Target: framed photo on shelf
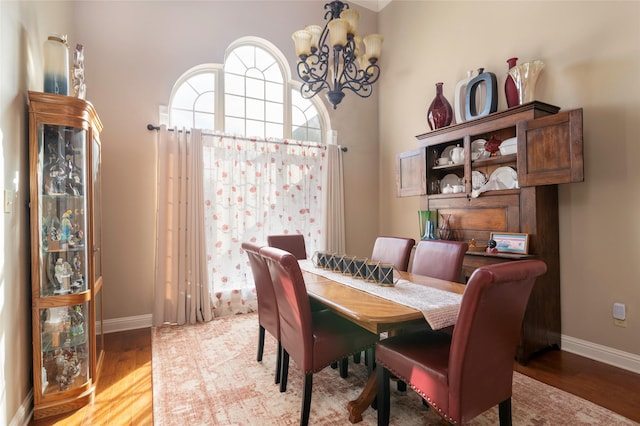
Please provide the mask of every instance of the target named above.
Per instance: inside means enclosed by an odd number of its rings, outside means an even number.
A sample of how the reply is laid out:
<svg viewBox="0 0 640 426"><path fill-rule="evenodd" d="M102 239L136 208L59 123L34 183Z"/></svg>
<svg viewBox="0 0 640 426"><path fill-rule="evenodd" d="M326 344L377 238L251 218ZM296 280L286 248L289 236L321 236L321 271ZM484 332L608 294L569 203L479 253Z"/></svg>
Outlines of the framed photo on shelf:
<svg viewBox="0 0 640 426"><path fill-rule="evenodd" d="M528 254L529 242L529 234L523 233L506 233L508 232L496 233L492 232L489 237L496 242L496 248L498 252L505 253Z"/></svg>

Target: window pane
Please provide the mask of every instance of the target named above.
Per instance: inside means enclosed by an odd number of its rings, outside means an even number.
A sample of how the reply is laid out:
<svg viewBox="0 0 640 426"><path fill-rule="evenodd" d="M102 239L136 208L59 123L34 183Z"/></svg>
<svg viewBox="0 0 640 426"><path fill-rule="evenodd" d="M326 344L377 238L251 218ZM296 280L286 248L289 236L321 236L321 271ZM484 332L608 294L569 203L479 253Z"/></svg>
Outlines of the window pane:
<svg viewBox="0 0 640 426"><path fill-rule="evenodd" d="M265 87L266 91L266 99L273 101L282 102L284 101L283 96L284 94L283 89L283 85L281 84L267 82Z"/></svg>
<svg viewBox="0 0 640 426"><path fill-rule="evenodd" d="M239 95L243 96L245 94L244 87L245 81L244 77L232 74L225 73L225 93Z"/></svg>
<svg viewBox="0 0 640 426"><path fill-rule="evenodd" d="M206 72L208 73L203 73L197 74L189 78L188 82L198 93L202 93L216 89L215 88L215 75L212 73Z"/></svg>
<svg viewBox="0 0 640 426"><path fill-rule="evenodd" d="M195 128L202 129L213 130L215 127L214 114L200 113L196 112L195 115Z"/></svg>
<svg viewBox="0 0 640 426"><path fill-rule="evenodd" d="M224 69L225 73L229 73L229 72L242 75L246 72L246 66L236 54L236 50L235 52L228 56L226 60L224 65Z"/></svg>
<svg viewBox="0 0 640 426"><path fill-rule="evenodd" d="M180 127L178 128L184 127L189 128L193 127L193 113L191 110L187 111L179 109L171 109L170 118L171 127Z"/></svg>
<svg viewBox="0 0 640 426"><path fill-rule="evenodd" d="M309 129L307 139L309 141L317 142L318 143L322 143L322 134L320 129Z"/></svg>
<svg viewBox="0 0 640 426"><path fill-rule="evenodd" d="M260 70L255 68L251 68L250 70L249 68L245 74L245 77L254 78L260 80L264 80L264 75Z"/></svg>
<svg viewBox="0 0 640 426"><path fill-rule="evenodd" d="M255 98L260 99L265 99L265 92L264 81L251 78L246 78L246 96Z"/></svg>
<svg viewBox="0 0 640 426"><path fill-rule="evenodd" d="M292 107L292 123L294 127L298 126L302 126L306 125L306 118L304 114L300 109L296 107Z"/></svg>
<svg viewBox="0 0 640 426"><path fill-rule="evenodd" d="M281 139L285 137L283 132L284 128L283 125L272 123L266 123L266 137L270 137L277 138Z"/></svg>
<svg viewBox="0 0 640 426"><path fill-rule="evenodd" d="M236 135L245 135L244 119L235 118L231 117L225 117L225 133Z"/></svg>
<svg viewBox="0 0 640 426"><path fill-rule="evenodd" d="M322 128L318 110L311 101L302 97L298 90L292 90L291 94L292 104L292 133L295 138L302 138L309 141L322 142Z"/></svg>
<svg viewBox="0 0 640 426"><path fill-rule="evenodd" d="M244 103L245 98L237 96L227 95L225 97L225 115L227 116L244 117L245 114Z"/></svg>
<svg viewBox="0 0 640 426"><path fill-rule="evenodd" d="M297 140L308 140L307 131L306 127L293 127L292 134L292 139Z"/></svg>
<svg viewBox="0 0 640 426"><path fill-rule="evenodd" d="M308 126L311 127L318 129L322 128L321 127L320 119L318 115L317 114L317 110L314 109L313 111L310 111L310 113L315 113L315 115L308 120Z"/></svg>
<svg viewBox="0 0 640 426"><path fill-rule="evenodd" d="M247 68L251 68L255 67L255 52L256 48L253 46L242 46L237 48L233 51Z"/></svg>
<svg viewBox="0 0 640 426"><path fill-rule="evenodd" d="M249 137L253 136L260 137L265 137L264 130L264 122L262 121L246 120L246 133L245 135Z"/></svg>
<svg viewBox="0 0 640 426"><path fill-rule="evenodd" d="M259 120L264 120L265 101L260 100L246 99L247 110L246 111L246 117L249 118Z"/></svg>
<svg viewBox="0 0 640 426"><path fill-rule="evenodd" d="M271 66L275 64L275 60L273 56L269 53L263 49L259 48L255 48L255 58L256 60L255 67L259 69L264 70Z"/></svg>
<svg viewBox="0 0 640 426"><path fill-rule="evenodd" d="M283 76L280 67L274 62L272 65L267 68L263 70L264 74L266 80L269 81L277 83L283 83Z"/></svg>
<svg viewBox="0 0 640 426"><path fill-rule="evenodd" d="M197 94L193 88L185 81L178 89L174 94L172 101L172 107L187 109L193 108L193 105L197 96Z"/></svg>
<svg viewBox="0 0 640 426"><path fill-rule="evenodd" d="M283 122L284 113L283 104L271 102L266 102L266 120L269 121L282 124Z"/></svg>
<svg viewBox="0 0 640 426"><path fill-rule="evenodd" d="M196 101L194 106L194 110L203 112L214 113L215 111L215 96L214 92L207 92L199 96Z"/></svg>

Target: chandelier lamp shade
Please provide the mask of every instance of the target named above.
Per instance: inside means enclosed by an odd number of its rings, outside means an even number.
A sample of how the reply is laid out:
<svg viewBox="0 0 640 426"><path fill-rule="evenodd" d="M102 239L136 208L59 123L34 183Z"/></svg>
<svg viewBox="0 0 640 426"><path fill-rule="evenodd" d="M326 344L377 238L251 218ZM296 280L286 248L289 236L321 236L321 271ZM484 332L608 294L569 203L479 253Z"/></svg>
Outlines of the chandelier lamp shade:
<svg viewBox="0 0 640 426"><path fill-rule="evenodd" d="M362 37L357 34L359 11L350 8L347 3L340 1L333 1L324 5L326 10L324 18L327 22L323 29L320 25L310 25L293 33L292 37L295 43L296 54L299 59L296 72L303 82L301 92L303 97L310 98L326 89L327 98L335 110L345 95L344 91L349 90L364 98L371 96L373 90L372 85L379 79L380 69L377 63L380 56L383 35L373 34Z"/></svg>

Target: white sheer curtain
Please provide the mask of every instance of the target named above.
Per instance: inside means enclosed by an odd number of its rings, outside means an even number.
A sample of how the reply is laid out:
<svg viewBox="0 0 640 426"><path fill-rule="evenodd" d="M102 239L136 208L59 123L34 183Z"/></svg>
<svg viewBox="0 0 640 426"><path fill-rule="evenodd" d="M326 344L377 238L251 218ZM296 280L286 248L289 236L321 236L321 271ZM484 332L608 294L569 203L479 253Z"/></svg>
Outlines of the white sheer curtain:
<svg viewBox="0 0 640 426"><path fill-rule="evenodd" d="M159 326L165 323L185 324L212 320L212 314L207 275L207 258L205 250L204 229L202 166L202 136L200 130L182 131L169 131L162 125L158 133L157 154L157 210L155 298L153 320L154 326Z"/></svg>
<svg viewBox="0 0 640 426"><path fill-rule="evenodd" d="M304 235L307 251L311 253L325 245L325 232L323 226L323 172L326 168L327 151L325 146L294 141L251 139L221 135L204 135L203 136L204 174L204 203L210 288L213 298L214 316L221 316L252 311L257 308L253 279L246 254L241 250L242 241L250 241L266 245L267 235L293 233Z"/></svg>

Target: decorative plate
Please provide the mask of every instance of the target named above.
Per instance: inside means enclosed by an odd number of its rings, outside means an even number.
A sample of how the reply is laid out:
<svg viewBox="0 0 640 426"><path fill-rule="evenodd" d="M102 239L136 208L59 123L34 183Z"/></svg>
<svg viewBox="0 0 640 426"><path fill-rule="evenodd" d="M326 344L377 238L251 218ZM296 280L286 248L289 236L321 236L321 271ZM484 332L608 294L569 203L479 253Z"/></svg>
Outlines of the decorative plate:
<svg viewBox="0 0 640 426"><path fill-rule="evenodd" d="M448 174L441 180L440 185L440 189L441 191L448 185L453 188L454 185L459 185L460 183L460 179L457 175L453 174Z"/></svg>
<svg viewBox="0 0 640 426"><path fill-rule="evenodd" d="M487 176L483 173L479 171L473 171L472 174L472 189L477 189L484 185L487 181Z"/></svg>
<svg viewBox="0 0 640 426"><path fill-rule="evenodd" d="M499 167L492 173L489 180L494 181L498 183L500 187L499 189L513 189L518 188L518 182L517 171L510 167Z"/></svg>
<svg viewBox="0 0 640 426"><path fill-rule="evenodd" d="M452 160L451 155L452 149L456 147L453 145L451 145L446 147L445 148L442 153L441 157L447 158L450 160Z"/></svg>

